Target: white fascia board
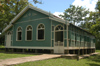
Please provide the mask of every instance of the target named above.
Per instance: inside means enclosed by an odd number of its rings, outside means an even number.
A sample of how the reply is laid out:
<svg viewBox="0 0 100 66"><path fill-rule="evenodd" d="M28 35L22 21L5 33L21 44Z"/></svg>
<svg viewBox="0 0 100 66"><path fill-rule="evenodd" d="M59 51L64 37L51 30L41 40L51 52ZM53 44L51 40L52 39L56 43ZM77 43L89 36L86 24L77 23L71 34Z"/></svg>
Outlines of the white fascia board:
<svg viewBox="0 0 100 66"><path fill-rule="evenodd" d="M13 23L19 18L20 18L21 15L25 13L25 11L27 11L29 6L28 6L24 8L16 17L12 19L10 23L7 27L3 29L2 33L9 29L12 25L12 23Z"/></svg>
<svg viewBox="0 0 100 66"><path fill-rule="evenodd" d="M28 6L26 6L15 18L11 20L10 24L14 23L19 17L20 19L20 16L24 14L28 9Z"/></svg>
<svg viewBox="0 0 100 66"><path fill-rule="evenodd" d="M29 9L30 8L37 11L47 15L53 17L54 15L48 12L36 7L32 6L29 5Z"/></svg>
<svg viewBox="0 0 100 66"><path fill-rule="evenodd" d="M3 29L2 33L6 31L11 27L14 25L10 24L4 29Z"/></svg>

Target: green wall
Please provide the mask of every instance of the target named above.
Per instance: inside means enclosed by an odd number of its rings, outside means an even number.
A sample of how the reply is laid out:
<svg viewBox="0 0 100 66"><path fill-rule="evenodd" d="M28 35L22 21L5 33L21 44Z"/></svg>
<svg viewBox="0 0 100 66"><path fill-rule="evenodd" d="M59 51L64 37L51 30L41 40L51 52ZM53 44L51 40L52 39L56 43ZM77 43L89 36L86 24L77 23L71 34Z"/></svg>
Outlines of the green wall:
<svg viewBox="0 0 100 66"><path fill-rule="evenodd" d="M13 36L12 34L13 37L12 38L13 40L11 45L14 46L20 46L24 47L25 46L30 47L34 46L32 47L51 47L51 20L47 18L48 16L33 10L30 9L24 14L15 22L13 28L12 26L13 32ZM40 25L40 23L44 24L45 28L45 40L41 41L37 40L37 37L36 39L37 35L36 37L37 33L37 27L39 23ZM25 40L26 28L28 25L31 25L33 29L32 36L32 41L27 41ZM17 29L20 25L22 28L22 41L16 41L16 33Z"/></svg>
<svg viewBox="0 0 100 66"><path fill-rule="evenodd" d="M71 24L69 26L69 35L68 33L69 39L69 46L72 47L80 47L78 46L83 47L92 47L90 46L94 47L96 45L94 44L93 43L93 39L94 39L96 38L91 38L94 36L89 33Z"/></svg>

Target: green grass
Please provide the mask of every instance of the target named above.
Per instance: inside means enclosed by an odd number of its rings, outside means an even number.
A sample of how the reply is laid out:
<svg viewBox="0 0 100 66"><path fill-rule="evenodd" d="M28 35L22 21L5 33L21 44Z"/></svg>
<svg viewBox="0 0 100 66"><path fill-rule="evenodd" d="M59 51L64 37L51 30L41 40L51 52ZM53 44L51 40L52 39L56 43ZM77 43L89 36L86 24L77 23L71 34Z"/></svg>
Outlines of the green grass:
<svg viewBox="0 0 100 66"><path fill-rule="evenodd" d="M100 53L100 50L97 50L95 51Z"/></svg>
<svg viewBox="0 0 100 66"><path fill-rule="evenodd" d="M61 58L51 59L39 61L32 62L28 62L16 65L13 66L100 66L100 53L99 54L94 56L90 56L89 58L81 59L78 61L75 59L74 60L70 59ZM98 52L100 52L100 51L100 50L95 50Z"/></svg>
<svg viewBox="0 0 100 66"><path fill-rule="evenodd" d="M7 59L12 58L25 57L30 56L34 56L36 54L24 54L12 53L8 53L4 51L6 50L0 50L0 59ZM0 45L0 48L4 48L4 46L2 45Z"/></svg>
<svg viewBox="0 0 100 66"><path fill-rule="evenodd" d="M2 45L0 45L0 48L4 48L4 46Z"/></svg>
<svg viewBox="0 0 100 66"><path fill-rule="evenodd" d="M0 53L0 59L7 59L12 58L25 57L30 56L34 56L34 54L21 54L9 53Z"/></svg>

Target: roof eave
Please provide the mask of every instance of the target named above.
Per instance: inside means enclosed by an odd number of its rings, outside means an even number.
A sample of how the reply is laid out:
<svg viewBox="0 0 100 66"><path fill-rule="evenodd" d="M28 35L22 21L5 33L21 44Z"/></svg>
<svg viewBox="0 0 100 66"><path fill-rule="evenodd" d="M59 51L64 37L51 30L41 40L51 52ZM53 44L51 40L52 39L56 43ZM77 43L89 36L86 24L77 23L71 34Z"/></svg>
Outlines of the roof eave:
<svg viewBox="0 0 100 66"><path fill-rule="evenodd" d="M4 29L3 29L2 33L3 33L9 29L9 28L13 26L11 23L10 25L9 25Z"/></svg>
<svg viewBox="0 0 100 66"><path fill-rule="evenodd" d="M58 18L53 17L49 17L49 19L60 22L60 23L64 23L65 25L65 20L62 20Z"/></svg>
<svg viewBox="0 0 100 66"><path fill-rule="evenodd" d="M29 8L27 5L15 18L11 20L10 24L14 23L19 17L20 19L20 16L24 14Z"/></svg>

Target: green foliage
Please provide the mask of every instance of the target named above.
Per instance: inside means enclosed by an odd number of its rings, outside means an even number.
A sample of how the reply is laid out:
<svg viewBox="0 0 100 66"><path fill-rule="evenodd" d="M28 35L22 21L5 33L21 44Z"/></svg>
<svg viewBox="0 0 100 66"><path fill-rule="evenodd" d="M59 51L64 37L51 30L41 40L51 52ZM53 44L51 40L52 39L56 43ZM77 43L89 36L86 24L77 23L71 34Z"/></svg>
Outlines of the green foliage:
<svg viewBox="0 0 100 66"><path fill-rule="evenodd" d="M0 48L5 48L4 45L0 45Z"/></svg>
<svg viewBox="0 0 100 66"><path fill-rule="evenodd" d="M78 26L84 29L89 30L90 29L92 25L96 23L96 18L98 18L98 12L90 12L89 15L89 17L86 17L86 20L85 18L84 23L82 23Z"/></svg>
<svg viewBox="0 0 100 66"><path fill-rule="evenodd" d="M85 20L86 16L89 12L90 11L86 10L87 9L79 6L77 6L77 7L73 5L70 5L70 8L66 9L64 13L64 15L59 15L61 16L66 20L74 24L76 23L80 23Z"/></svg>
<svg viewBox="0 0 100 66"><path fill-rule="evenodd" d="M5 35L3 34L1 35L0 36L0 45L4 45L4 43Z"/></svg>
<svg viewBox="0 0 100 66"><path fill-rule="evenodd" d="M96 3L96 8L94 8L100 12L100 1L98 0L97 5ZM99 14L100 16L100 13Z"/></svg>
<svg viewBox="0 0 100 66"><path fill-rule="evenodd" d="M9 23L19 12L29 4L30 5L33 5L28 3L30 2L27 1L29 0L0 0L0 33L2 33L2 31ZM0 45L4 44L4 34L3 34L1 35L0 36ZM37 0L32 0L35 4L37 3L41 3Z"/></svg>
<svg viewBox="0 0 100 66"><path fill-rule="evenodd" d="M26 0L8 0L10 1L6 0L3 0L1 5L2 5L0 8L0 17L1 15L0 20L0 32L2 32L2 31L9 23L23 8L28 5L28 1Z"/></svg>
<svg viewBox="0 0 100 66"><path fill-rule="evenodd" d="M1 0L0 3L0 34L2 31L9 23L19 12L29 4L28 0ZM35 3L42 3L37 0L31 0ZM31 3L30 5L32 5Z"/></svg>

